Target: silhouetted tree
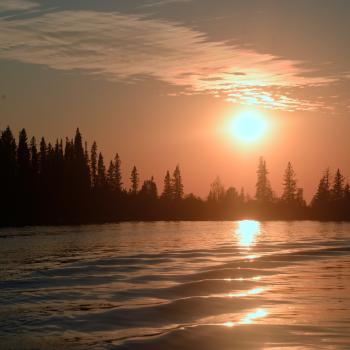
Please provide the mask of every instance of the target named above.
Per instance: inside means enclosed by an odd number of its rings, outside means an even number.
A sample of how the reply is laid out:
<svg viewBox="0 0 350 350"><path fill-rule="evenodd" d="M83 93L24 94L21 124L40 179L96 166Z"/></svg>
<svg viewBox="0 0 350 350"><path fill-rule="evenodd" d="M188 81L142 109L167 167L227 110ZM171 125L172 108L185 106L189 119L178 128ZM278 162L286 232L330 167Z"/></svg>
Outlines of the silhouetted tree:
<svg viewBox="0 0 350 350"><path fill-rule="evenodd" d="M39 173L39 157L36 144L36 140L35 137L32 137L30 143L30 154L31 166L33 174L36 177Z"/></svg>
<svg viewBox="0 0 350 350"><path fill-rule="evenodd" d="M324 174L320 180L316 193L313 198L312 201L312 206L324 206L328 204L330 199L330 179L329 181L330 176L329 169L327 169Z"/></svg>
<svg viewBox="0 0 350 350"><path fill-rule="evenodd" d="M273 194L270 183L268 177L268 173L269 175L266 165L266 163L263 157L260 157L258 167L257 173L256 194L256 198L258 202L265 203L272 202L273 198Z"/></svg>
<svg viewBox="0 0 350 350"><path fill-rule="evenodd" d="M210 191L208 196L208 200L210 201L214 201L218 202L223 200L225 197L225 189L221 181L219 176L217 176L215 180L211 183L210 187Z"/></svg>
<svg viewBox="0 0 350 350"><path fill-rule="evenodd" d="M103 157L101 153L99 153L97 167L96 186L97 187L101 189L101 188L105 188L105 187L107 183L106 175L106 171Z"/></svg>
<svg viewBox="0 0 350 350"><path fill-rule="evenodd" d="M337 169L334 179L333 186L331 190L331 196L332 200L339 201L343 199L344 197L344 178L339 169Z"/></svg>
<svg viewBox="0 0 350 350"><path fill-rule="evenodd" d="M285 202L292 202L296 201L297 195L297 187L296 176L293 168L290 162L288 162L284 175L283 180L283 189L282 200Z"/></svg>
<svg viewBox="0 0 350 350"><path fill-rule="evenodd" d="M139 174L138 174L136 166L134 166L132 170L130 178L131 184L130 192L135 195L138 191L139 179Z"/></svg>
<svg viewBox="0 0 350 350"><path fill-rule="evenodd" d="M153 200L157 199L158 196L157 191L157 187L153 177L153 175L150 180L145 180L143 184L140 192L141 196L146 197Z"/></svg>
<svg viewBox="0 0 350 350"><path fill-rule="evenodd" d="M122 184L121 166L121 161L118 153L116 153L114 160L114 174L115 188L117 192L121 192L123 183Z"/></svg>
<svg viewBox="0 0 350 350"><path fill-rule="evenodd" d="M96 142L93 142L91 149L90 163L91 171L90 170L91 176L91 182L93 187L95 187L97 182L96 180L97 176L97 146Z"/></svg>
<svg viewBox="0 0 350 350"><path fill-rule="evenodd" d="M107 183L109 187L111 190L115 190L115 180L114 175L115 173L114 162L111 160L109 164L109 166L107 172Z"/></svg>
<svg viewBox="0 0 350 350"><path fill-rule="evenodd" d="M174 171L172 181L173 197L175 200L179 200L183 198L184 190L184 186L183 186L181 174L179 165L177 165Z"/></svg>
<svg viewBox="0 0 350 350"><path fill-rule="evenodd" d="M172 183L169 171L167 171L165 176L164 179L163 191L161 196L164 200L165 199L169 200L173 198L173 192Z"/></svg>

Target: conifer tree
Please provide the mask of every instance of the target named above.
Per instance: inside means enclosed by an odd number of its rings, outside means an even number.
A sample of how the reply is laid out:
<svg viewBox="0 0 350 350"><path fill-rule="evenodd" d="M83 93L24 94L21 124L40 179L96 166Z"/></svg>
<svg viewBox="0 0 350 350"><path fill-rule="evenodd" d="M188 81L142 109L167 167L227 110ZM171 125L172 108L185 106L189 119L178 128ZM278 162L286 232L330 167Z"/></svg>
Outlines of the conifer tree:
<svg viewBox="0 0 350 350"><path fill-rule="evenodd" d="M36 140L35 137L32 137L30 143L30 155L31 165L32 171L34 176L37 176L39 172L39 157L36 144Z"/></svg>
<svg viewBox="0 0 350 350"><path fill-rule="evenodd" d="M344 178L339 169L338 168L334 177L333 188L332 186L331 195L333 200L338 201L344 198Z"/></svg>
<svg viewBox="0 0 350 350"><path fill-rule="evenodd" d="M91 182L93 187L95 187L97 184L97 145L95 141L94 141L91 148L90 165L91 169L90 174L91 172Z"/></svg>
<svg viewBox="0 0 350 350"><path fill-rule="evenodd" d="M329 202L331 194L330 187L330 182L329 177L330 179L330 174L329 169L326 169L325 173L324 174L320 180L319 183L316 193L313 198L312 201L312 205L315 206L325 205Z"/></svg>
<svg viewBox="0 0 350 350"><path fill-rule="evenodd" d="M183 198L184 190L184 186L183 186L181 174L179 165L177 165L173 173L172 184L173 193L173 197L175 200L179 200Z"/></svg>
<svg viewBox="0 0 350 350"><path fill-rule="evenodd" d="M99 188L104 188L107 182L106 179L106 171L103 157L101 153L99 153L97 167L96 186Z"/></svg>
<svg viewBox="0 0 350 350"><path fill-rule="evenodd" d="M270 183L268 177L269 172L268 171L266 165L266 163L263 157L260 157L258 167L257 173L256 194L255 198L256 196L257 201L264 203L272 202L273 198L273 195Z"/></svg>
<svg viewBox="0 0 350 350"><path fill-rule="evenodd" d="M134 166L132 170L130 178L131 184L130 192L135 195L138 191L139 179L139 174L138 174L136 166Z"/></svg>
<svg viewBox="0 0 350 350"><path fill-rule="evenodd" d="M145 180L142 186L140 193L143 196L150 199L157 199L158 196L157 191L157 187L153 177L153 175L150 180Z"/></svg>
<svg viewBox="0 0 350 350"><path fill-rule="evenodd" d="M118 153L116 153L114 160L114 175L115 187L116 191L121 192L123 183L122 184L121 166L121 161Z"/></svg>
<svg viewBox="0 0 350 350"><path fill-rule="evenodd" d="M161 196L164 200L165 199L169 200L173 198L173 191L171 178L169 170L168 170L164 178L164 182L163 191Z"/></svg>
<svg viewBox="0 0 350 350"><path fill-rule="evenodd" d="M30 170L30 152L27 141L27 135L25 129L22 129L19 136L19 141L17 151L17 159L19 170L19 174L22 178L26 178L29 174Z"/></svg>
<svg viewBox="0 0 350 350"><path fill-rule="evenodd" d="M208 200L210 201L214 201L218 202L224 199L225 195L225 189L221 181L219 176L216 177L216 178L210 186L210 191L208 196Z"/></svg>
<svg viewBox="0 0 350 350"><path fill-rule="evenodd" d="M288 162L284 175L283 180L283 189L282 200L285 202L292 202L296 200L297 194L297 187L296 176L293 168L290 162Z"/></svg>
<svg viewBox="0 0 350 350"><path fill-rule="evenodd" d="M111 190L115 190L115 166L113 161L111 160L109 164L108 170L107 173L107 181L108 185Z"/></svg>

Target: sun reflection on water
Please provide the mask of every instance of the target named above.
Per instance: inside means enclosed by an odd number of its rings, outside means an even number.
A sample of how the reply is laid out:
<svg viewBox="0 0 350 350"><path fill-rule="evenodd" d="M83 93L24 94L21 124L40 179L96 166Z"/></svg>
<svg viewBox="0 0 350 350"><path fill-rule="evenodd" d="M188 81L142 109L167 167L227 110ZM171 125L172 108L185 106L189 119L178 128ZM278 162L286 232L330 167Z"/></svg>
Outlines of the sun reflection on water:
<svg viewBox="0 0 350 350"><path fill-rule="evenodd" d="M227 321L227 322L221 324L224 326L229 328L233 327L237 325L247 324L251 324L256 320L268 316L268 312L264 309L258 309L253 312L251 312L242 317L238 322Z"/></svg>
<svg viewBox="0 0 350 350"><path fill-rule="evenodd" d="M246 297L250 295L255 295L260 294L265 291L265 288L259 287L243 292L239 293L230 293L226 295L229 297Z"/></svg>
<svg viewBox="0 0 350 350"><path fill-rule="evenodd" d="M260 222L253 220L242 220L237 223L237 226L235 230L235 233L238 239L238 242L241 247L249 248L253 245L255 241L257 236L259 235L261 231Z"/></svg>
<svg viewBox="0 0 350 350"><path fill-rule="evenodd" d="M248 324L252 323L255 319L266 317L268 314L269 313L265 310L263 309L259 309L254 312L248 314L241 319L239 323L244 324Z"/></svg>

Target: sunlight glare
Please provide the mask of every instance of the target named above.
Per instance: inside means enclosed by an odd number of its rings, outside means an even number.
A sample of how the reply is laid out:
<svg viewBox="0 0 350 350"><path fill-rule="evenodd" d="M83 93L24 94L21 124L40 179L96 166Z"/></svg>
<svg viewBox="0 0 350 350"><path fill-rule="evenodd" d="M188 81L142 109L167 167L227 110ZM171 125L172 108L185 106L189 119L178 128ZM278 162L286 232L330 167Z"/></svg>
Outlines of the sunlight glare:
<svg viewBox="0 0 350 350"><path fill-rule="evenodd" d="M243 317L240 321L241 324L250 324L256 319L265 317L269 314L268 313L266 310L262 309L259 309L254 312L250 313Z"/></svg>
<svg viewBox="0 0 350 350"><path fill-rule="evenodd" d="M230 125L230 131L233 136L237 139L241 141L246 143L250 143L258 140L262 138L266 133L268 127L266 118L264 118L262 114L256 111L245 111L238 114L232 121Z"/></svg>
<svg viewBox="0 0 350 350"><path fill-rule="evenodd" d="M243 220L238 222L237 227L235 231L235 233L237 236L239 243L240 246L248 248L253 244L256 238L256 237L260 232L260 224L258 221L252 220Z"/></svg>

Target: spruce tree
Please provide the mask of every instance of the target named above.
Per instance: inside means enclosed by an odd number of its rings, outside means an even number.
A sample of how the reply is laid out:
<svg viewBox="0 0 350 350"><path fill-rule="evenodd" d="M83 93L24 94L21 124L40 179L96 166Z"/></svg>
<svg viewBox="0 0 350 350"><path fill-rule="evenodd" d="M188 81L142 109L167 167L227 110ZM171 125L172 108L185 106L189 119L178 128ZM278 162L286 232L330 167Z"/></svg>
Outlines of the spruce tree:
<svg viewBox="0 0 350 350"><path fill-rule="evenodd" d="M157 199L158 196L157 191L157 187L153 177L153 175L150 180L148 180L144 181L144 182L141 189L140 194L146 198L151 199Z"/></svg>
<svg viewBox="0 0 350 350"><path fill-rule="evenodd" d="M210 201L214 201L218 202L224 199L225 195L225 189L221 181L219 176L216 177L216 178L210 186L210 191L208 196L208 200Z"/></svg>
<svg viewBox="0 0 350 350"><path fill-rule="evenodd" d="M37 176L39 172L39 157L36 144L36 140L35 137L32 137L30 143L30 155L31 165L32 171L34 176Z"/></svg>
<svg viewBox="0 0 350 350"><path fill-rule="evenodd" d="M334 177L333 188L332 186L331 195L333 200L338 201L344 198L344 178L339 169L338 168Z"/></svg>
<svg viewBox="0 0 350 350"><path fill-rule="evenodd" d="M121 166L121 161L118 153L116 153L114 160L114 172L115 188L117 192L122 192L122 188L123 182L122 184Z"/></svg>
<svg viewBox="0 0 350 350"><path fill-rule="evenodd" d="M256 194L256 200L262 203L265 203L272 202L273 198L273 195L270 183L268 177L269 172L268 171L266 165L266 163L263 157L260 157L258 167L257 173Z"/></svg>
<svg viewBox="0 0 350 350"><path fill-rule="evenodd" d="M329 177L330 179L330 173L328 168L320 180L316 193L313 198L311 202L313 206L323 206L327 204L330 200L331 195L330 186L330 182Z"/></svg>
<svg viewBox="0 0 350 350"><path fill-rule="evenodd" d="M109 164L108 170L107 173L107 182L110 189L114 191L115 189L115 165L113 161L111 160Z"/></svg>
<svg viewBox="0 0 350 350"><path fill-rule="evenodd" d="M135 195L138 191L139 179L139 174L138 174L136 166L134 166L132 170L130 178L131 184L130 192Z"/></svg>
<svg viewBox="0 0 350 350"><path fill-rule="evenodd" d="M91 182L93 187L95 187L97 184L97 145L95 141L94 141L91 148L90 159L90 163L91 171L90 169L91 177Z"/></svg>
<svg viewBox="0 0 350 350"><path fill-rule="evenodd" d="M173 173L172 184L173 193L173 197L175 200L179 200L183 198L184 190L184 186L183 186L181 174L179 165L177 165Z"/></svg>
<svg viewBox="0 0 350 350"><path fill-rule="evenodd" d="M171 172L167 171L165 176L164 178L164 182L163 191L161 196L164 200L165 199L169 200L173 198L173 190L171 178L170 173Z"/></svg>
<svg viewBox="0 0 350 350"><path fill-rule="evenodd" d="M106 177L106 171L103 157L101 153L99 153L97 167L96 186L99 188L104 188L107 182Z"/></svg>
<svg viewBox="0 0 350 350"><path fill-rule="evenodd" d="M290 202L288 203L295 201L297 196L297 187L296 176L292 166L290 162L288 162L284 175L283 180L283 189L282 200L285 202Z"/></svg>

